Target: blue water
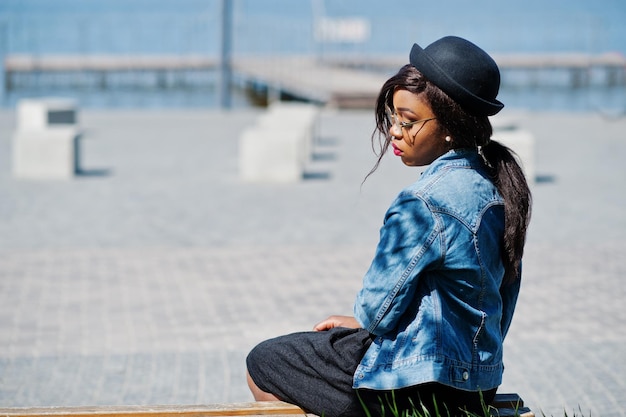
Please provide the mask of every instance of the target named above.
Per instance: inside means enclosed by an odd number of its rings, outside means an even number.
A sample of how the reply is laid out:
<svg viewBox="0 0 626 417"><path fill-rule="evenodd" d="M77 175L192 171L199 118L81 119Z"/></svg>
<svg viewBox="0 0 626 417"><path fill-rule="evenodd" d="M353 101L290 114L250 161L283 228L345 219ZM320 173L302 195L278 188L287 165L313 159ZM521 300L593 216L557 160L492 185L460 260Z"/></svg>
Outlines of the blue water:
<svg viewBox="0 0 626 417"><path fill-rule="evenodd" d="M459 0L419 2L406 0L381 1L377 0L233 0L233 55L258 54L407 54L414 41L426 45L444 35L452 34L467 37L491 53L579 52L594 54L608 52L626 53L626 3L622 0L527 0L523 2L507 2L500 0ZM220 0L0 0L0 56L11 54L198 54L218 57L220 48ZM125 87L104 89L39 86L25 84L4 93L0 105L9 106L22 96L59 94L75 96L84 106L105 107L208 107L218 105L214 86L203 84L190 88L158 90L134 89ZM623 84L607 87L600 82L578 90L565 86L507 86L505 73L502 99L515 107L584 110L596 107L626 110L626 88ZM314 37L314 23L323 17L363 19L369 26L369 35L360 42L319 42ZM234 101L236 105L250 105L245 97L239 94Z"/></svg>

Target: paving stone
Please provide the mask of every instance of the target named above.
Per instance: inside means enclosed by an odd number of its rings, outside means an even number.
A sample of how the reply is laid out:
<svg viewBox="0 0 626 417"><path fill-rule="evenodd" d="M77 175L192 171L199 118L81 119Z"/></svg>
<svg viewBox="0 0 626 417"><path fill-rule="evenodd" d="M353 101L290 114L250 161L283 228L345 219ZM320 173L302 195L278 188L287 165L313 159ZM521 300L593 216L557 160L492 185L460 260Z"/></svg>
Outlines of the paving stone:
<svg viewBox="0 0 626 417"><path fill-rule="evenodd" d="M0 110L0 386L0 406L139 404L185 404L251 400L245 381L245 354L259 341L288 332L310 329L314 323L330 314L349 314L356 291L373 253L384 211L398 190L418 177L420 171L404 167L389 154L373 177L361 184L375 161L368 142L374 124L370 112L322 112L318 128L319 135L305 181L287 185L249 185L238 180L236 139L244 121L259 117L256 111L84 111L80 119L86 132L82 148L83 175L69 181L38 182L14 179L10 173L10 140L15 114ZM534 212L524 262L524 279L519 305L505 346L506 372L501 390L518 392L537 414L624 416L626 384L626 282L626 191L623 186L626 180L626 119L608 120L593 114L526 113L515 114L521 126L535 134L537 183L533 186Z"/></svg>

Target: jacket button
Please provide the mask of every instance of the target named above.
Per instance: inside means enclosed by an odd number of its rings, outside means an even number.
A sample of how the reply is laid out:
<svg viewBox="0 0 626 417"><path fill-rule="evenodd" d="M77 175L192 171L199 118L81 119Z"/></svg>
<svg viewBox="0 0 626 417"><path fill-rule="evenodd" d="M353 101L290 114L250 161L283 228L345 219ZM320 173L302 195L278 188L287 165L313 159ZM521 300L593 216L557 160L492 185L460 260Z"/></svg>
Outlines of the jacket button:
<svg viewBox="0 0 626 417"><path fill-rule="evenodd" d="M466 371L464 371L462 375L463 380L466 381L469 379L469 373Z"/></svg>

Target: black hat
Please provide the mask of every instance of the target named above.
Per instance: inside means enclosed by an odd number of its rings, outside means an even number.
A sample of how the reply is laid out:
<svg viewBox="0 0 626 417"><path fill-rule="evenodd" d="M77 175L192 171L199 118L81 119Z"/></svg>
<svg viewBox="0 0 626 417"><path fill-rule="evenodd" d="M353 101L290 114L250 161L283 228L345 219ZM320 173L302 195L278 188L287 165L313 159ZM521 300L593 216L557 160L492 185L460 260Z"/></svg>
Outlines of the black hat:
<svg viewBox="0 0 626 417"><path fill-rule="evenodd" d="M500 101L496 100L500 83L500 74L497 64L485 51L467 40L453 36L448 36L435 41L424 49L415 43L410 53L410 63L422 73L430 81L441 89L467 111L473 114L484 116L489 116L498 113L504 106Z"/></svg>

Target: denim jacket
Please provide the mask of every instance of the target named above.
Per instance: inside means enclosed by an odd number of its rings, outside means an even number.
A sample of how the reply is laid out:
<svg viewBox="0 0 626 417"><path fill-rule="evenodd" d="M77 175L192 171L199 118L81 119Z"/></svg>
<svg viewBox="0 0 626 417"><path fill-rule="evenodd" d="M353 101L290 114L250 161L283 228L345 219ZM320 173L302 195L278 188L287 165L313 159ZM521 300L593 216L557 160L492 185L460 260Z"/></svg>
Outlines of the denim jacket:
<svg viewBox="0 0 626 417"><path fill-rule="evenodd" d="M357 296L354 308L355 317L373 336L373 341L354 374L354 388L385 390L397 389L428 382L436 382L467 391L489 390L501 384L503 370L502 355L504 338L508 330L519 291L519 282L501 288L504 271L501 255L504 224L503 200L486 174L481 157L475 150L452 150L433 162L415 183L403 190L391 205L386 214L375 256L363 280L363 286Z"/></svg>

